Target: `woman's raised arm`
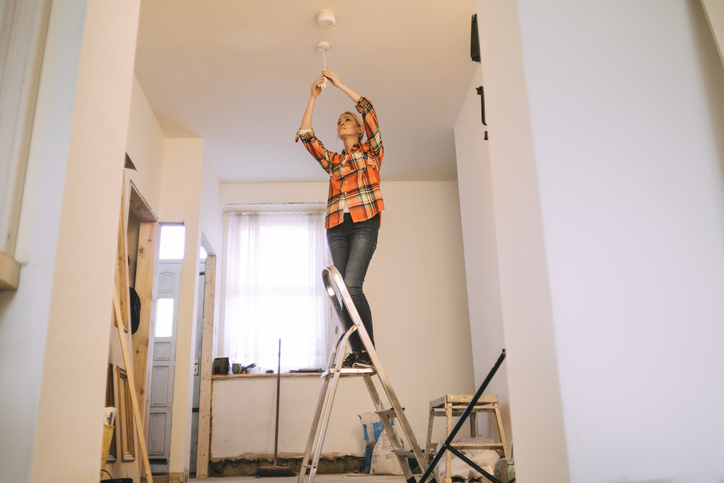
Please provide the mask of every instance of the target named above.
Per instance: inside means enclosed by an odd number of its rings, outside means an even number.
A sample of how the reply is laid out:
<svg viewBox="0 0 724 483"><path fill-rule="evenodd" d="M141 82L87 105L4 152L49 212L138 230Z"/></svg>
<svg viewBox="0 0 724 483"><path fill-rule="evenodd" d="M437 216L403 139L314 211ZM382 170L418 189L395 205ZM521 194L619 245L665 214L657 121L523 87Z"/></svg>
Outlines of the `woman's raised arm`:
<svg viewBox="0 0 724 483"><path fill-rule="evenodd" d="M325 68L322 72L324 77L330 80L333 85L341 90L351 98L355 104L358 102L361 96L343 84L340 79L339 76L328 68Z"/></svg>
<svg viewBox="0 0 724 483"><path fill-rule="evenodd" d="M317 78L312 85L310 97L303 118L302 123L300 127L301 130L308 130L312 128L312 120L314 107L314 103L316 98L323 91L318 85L324 80L324 76L320 76L322 77Z"/></svg>

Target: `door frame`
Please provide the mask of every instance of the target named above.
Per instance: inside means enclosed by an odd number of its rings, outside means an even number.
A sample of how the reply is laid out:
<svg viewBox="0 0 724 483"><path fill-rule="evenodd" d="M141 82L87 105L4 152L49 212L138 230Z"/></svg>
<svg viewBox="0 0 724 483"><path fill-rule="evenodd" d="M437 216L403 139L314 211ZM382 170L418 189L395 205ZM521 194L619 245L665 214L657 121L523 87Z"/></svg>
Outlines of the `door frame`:
<svg viewBox="0 0 724 483"><path fill-rule="evenodd" d="M210 455L211 425L211 405L212 387L211 383L215 301L215 295L217 267L217 256L211 254L210 247L205 247L208 253L205 266L204 301L202 347L202 355L200 369L201 373L199 407L198 438L196 469L196 478L208 478L208 466Z"/></svg>

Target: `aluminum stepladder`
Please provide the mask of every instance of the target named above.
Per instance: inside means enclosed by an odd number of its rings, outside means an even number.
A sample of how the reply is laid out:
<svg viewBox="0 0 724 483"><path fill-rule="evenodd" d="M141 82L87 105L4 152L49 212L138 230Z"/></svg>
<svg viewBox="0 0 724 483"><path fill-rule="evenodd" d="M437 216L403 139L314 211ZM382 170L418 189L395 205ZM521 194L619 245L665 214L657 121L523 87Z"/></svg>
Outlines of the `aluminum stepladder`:
<svg viewBox="0 0 724 483"><path fill-rule="evenodd" d="M392 445L393 451L396 455L408 483L416 483L408 462L408 456L414 457L422 469L426 466L427 461L420 447L372 343L339 272L333 265L324 269L322 275L326 290L337 315L340 325L344 328L343 315L346 308L353 323L352 327L345 331L331 350L326 370L322 375L323 382L298 478L298 483L304 483L307 471L309 475L308 483L313 483L316 474L336 392L340 377L362 377ZM373 365L373 368L341 368L346 352L347 342L354 331L358 332L364 346L368 352ZM401 428L411 449L405 450L392 425L392 418L397 419L397 426ZM372 379L376 375L389 401L389 405L383 403Z"/></svg>

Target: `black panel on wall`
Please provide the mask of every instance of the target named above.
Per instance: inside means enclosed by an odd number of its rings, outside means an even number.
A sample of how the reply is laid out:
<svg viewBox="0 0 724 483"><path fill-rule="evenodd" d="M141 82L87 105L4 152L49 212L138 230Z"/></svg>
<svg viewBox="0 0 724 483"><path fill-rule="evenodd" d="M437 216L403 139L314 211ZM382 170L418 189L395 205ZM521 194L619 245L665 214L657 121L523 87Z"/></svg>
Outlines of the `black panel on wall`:
<svg viewBox="0 0 724 483"><path fill-rule="evenodd" d="M477 62L481 62L480 51L480 46L478 29L477 14L472 15L471 28L471 41L470 50L471 60Z"/></svg>

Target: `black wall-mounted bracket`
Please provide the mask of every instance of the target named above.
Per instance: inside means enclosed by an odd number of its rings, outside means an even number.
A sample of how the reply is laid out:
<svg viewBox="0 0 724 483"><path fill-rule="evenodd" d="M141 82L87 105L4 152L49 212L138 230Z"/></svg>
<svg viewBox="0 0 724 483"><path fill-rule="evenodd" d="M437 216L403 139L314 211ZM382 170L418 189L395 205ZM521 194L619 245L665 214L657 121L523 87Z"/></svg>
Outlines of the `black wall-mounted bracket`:
<svg viewBox="0 0 724 483"><path fill-rule="evenodd" d="M485 114L485 108L484 87L480 86L476 88L476 93L480 96L481 100L481 115L482 125L487 126ZM485 140L488 140L488 132L486 129L485 134Z"/></svg>

